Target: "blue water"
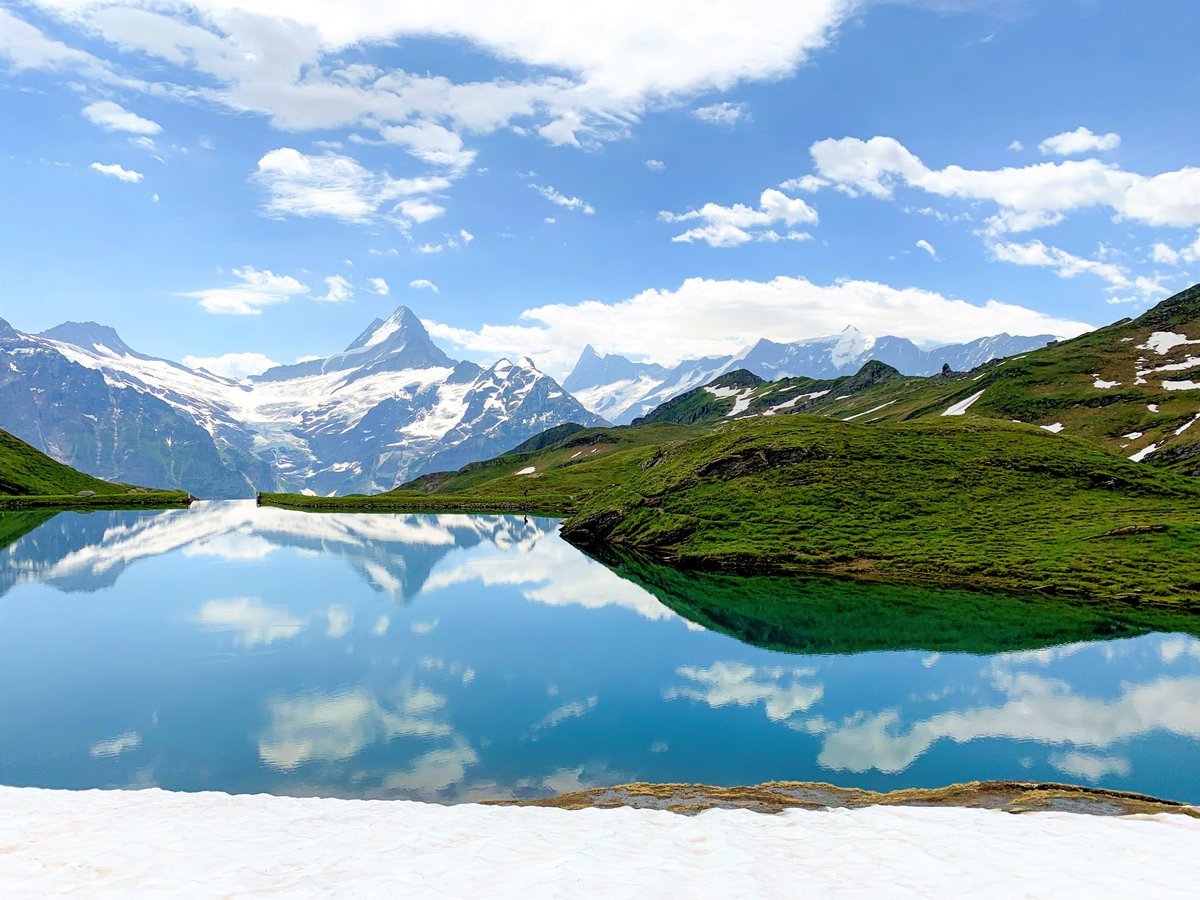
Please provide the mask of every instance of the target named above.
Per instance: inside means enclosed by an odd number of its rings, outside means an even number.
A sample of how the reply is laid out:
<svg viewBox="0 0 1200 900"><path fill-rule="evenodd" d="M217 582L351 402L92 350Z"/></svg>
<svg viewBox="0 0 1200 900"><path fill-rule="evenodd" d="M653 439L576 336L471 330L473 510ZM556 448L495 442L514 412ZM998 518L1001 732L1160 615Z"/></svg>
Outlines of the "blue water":
<svg viewBox="0 0 1200 900"><path fill-rule="evenodd" d="M506 516L344 515L295 513L234 502L198 504L186 511L59 514L0 551L0 784L64 788L160 786L167 789L460 801L533 796L636 780L747 784L783 778L883 789L1002 778L1072 781L1200 802L1200 640L1173 633L981 656L913 650L818 656L767 651L691 623L558 538L555 520Z"/></svg>

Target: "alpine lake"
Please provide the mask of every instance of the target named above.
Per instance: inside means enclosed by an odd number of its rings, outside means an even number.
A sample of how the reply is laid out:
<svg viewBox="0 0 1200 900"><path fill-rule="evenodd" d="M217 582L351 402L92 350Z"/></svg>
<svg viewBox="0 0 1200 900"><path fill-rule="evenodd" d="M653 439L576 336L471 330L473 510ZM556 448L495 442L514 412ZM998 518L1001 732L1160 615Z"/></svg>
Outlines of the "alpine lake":
<svg viewBox="0 0 1200 900"><path fill-rule="evenodd" d="M0 514L0 675L0 784L54 788L137 788L461 802L538 796L636 781L744 785L776 780L817 781L881 790L996 779L1072 782L1200 803L1200 640L1046 601L826 579L744 577L683 572L633 558L592 559L559 538L555 519L504 515L411 515L292 512L233 501L196 503L189 510Z"/></svg>

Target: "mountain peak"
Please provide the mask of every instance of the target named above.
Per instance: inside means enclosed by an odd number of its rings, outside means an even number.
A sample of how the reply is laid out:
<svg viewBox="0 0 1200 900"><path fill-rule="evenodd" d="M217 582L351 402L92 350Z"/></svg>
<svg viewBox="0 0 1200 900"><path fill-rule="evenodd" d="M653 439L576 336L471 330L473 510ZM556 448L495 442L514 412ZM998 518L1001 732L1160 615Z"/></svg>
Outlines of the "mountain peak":
<svg viewBox="0 0 1200 900"><path fill-rule="evenodd" d="M68 321L40 333L39 336L75 346L88 351L95 351L104 347L116 355L137 355L121 338L113 328L92 321L82 322Z"/></svg>
<svg viewBox="0 0 1200 900"><path fill-rule="evenodd" d="M0 338L12 337L17 335L19 333L5 320L0 317Z"/></svg>
<svg viewBox="0 0 1200 900"><path fill-rule="evenodd" d="M415 313L406 306L399 306L385 321L377 318L347 347L346 352L376 347L385 344L401 347L416 343L428 343L430 339L428 333Z"/></svg>

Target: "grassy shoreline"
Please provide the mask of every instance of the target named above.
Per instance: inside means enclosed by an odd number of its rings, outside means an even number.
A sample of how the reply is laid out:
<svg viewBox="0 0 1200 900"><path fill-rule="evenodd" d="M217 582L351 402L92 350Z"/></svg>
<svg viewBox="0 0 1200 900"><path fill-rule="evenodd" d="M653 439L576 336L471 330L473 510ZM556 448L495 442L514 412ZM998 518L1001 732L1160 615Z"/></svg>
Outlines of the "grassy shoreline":
<svg viewBox="0 0 1200 900"><path fill-rule="evenodd" d="M89 496L80 496L76 494L48 495L0 495L0 511L12 511L42 509L59 511L101 509L157 509L188 507L195 500L185 491L136 491L134 492L96 494Z"/></svg>
<svg viewBox="0 0 1200 900"><path fill-rule="evenodd" d="M456 472L428 476L385 495L331 498L262 494L260 504L301 510L397 512L504 512L564 516L563 537L586 551L626 550L682 569L748 574L826 575L886 583L930 585L1100 604L1114 609L1150 606L1190 614L1200 613L1200 523L1191 512L1200 506L1200 486L1194 480L1131 462L1092 445L1027 426L969 417L870 427L809 416L733 420L713 428L648 432L644 429L588 429L547 447L503 456Z"/></svg>

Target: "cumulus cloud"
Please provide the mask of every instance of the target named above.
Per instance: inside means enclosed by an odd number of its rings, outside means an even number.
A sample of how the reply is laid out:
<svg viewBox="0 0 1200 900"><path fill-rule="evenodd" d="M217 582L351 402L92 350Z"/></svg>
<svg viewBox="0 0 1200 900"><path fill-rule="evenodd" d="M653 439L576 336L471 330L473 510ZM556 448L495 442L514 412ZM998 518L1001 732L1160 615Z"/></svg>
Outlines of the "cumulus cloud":
<svg viewBox="0 0 1200 900"><path fill-rule="evenodd" d="M740 122L750 121L752 118L745 104L729 102L727 101L695 108L691 113L694 118L706 123L730 127Z"/></svg>
<svg viewBox="0 0 1200 900"><path fill-rule="evenodd" d="M1020 152L1024 150L1024 144L1019 140L1014 139L1008 146L1008 150L1015 152Z"/></svg>
<svg viewBox="0 0 1200 900"><path fill-rule="evenodd" d="M381 296L387 296L390 292L390 288L386 280L380 277L372 277L368 279L369 290L374 294Z"/></svg>
<svg viewBox="0 0 1200 900"><path fill-rule="evenodd" d="M593 215L595 211L594 207L579 197L565 195L552 186L546 186L534 184L528 185L545 199L554 204L570 210L576 210L588 215Z"/></svg>
<svg viewBox="0 0 1200 900"><path fill-rule="evenodd" d="M653 172L660 172L665 171L666 167L665 163L663 161L655 159L648 159L644 161L644 166L649 170Z"/></svg>
<svg viewBox="0 0 1200 900"><path fill-rule="evenodd" d="M818 223L818 213L801 199L789 197L774 188L761 192L758 209L739 204L728 207L713 203L707 203L699 209L680 213L660 211L658 217L662 222L675 223L696 221L702 223L674 236L671 241L688 243L702 241L714 247L730 247L752 241L804 240L810 238L807 233L792 230L796 225ZM769 227L777 223L787 227L782 235Z"/></svg>
<svg viewBox="0 0 1200 900"><path fill-rule="evenodd" d="M1113 150L1120 146L1121 140L1119 135L1111 132L1103 135L1096 134L1082 126L1072 131L1064 132L1047 138L1039 144L1039 152L1044 155L1069 156L1092 152L1103 152Z"/></svg>
<svg viewBox="0 0 1200 900"><path fill-rule="evenodd" d="M435 337L482 356L528 355L553 376L567 373L586 344L592 343L598 351L667 364L699 356L732 354L764 336L780 342L840 332L847 324L869 325L873 333L898 335L922 343L962 342L997 333L1073 336L1091 328L1084 323L1047 315L1032 309L992 299L979 305L916 288L897 289L877 282L844 280L821 286L800 277L780 277L767 281L690 278L675 289L651 289L619 302L588 301L574 304L555 304L525 310L515 324L487 324L476 330L461 329L433 321L425 322Z"/></svg>
<svg viewBox="0 0 1200 900"><path fill-rule="evenodd" d="M409 288L417 290L428 290L434 293L440 293L439 287L433 282L427 279L416 279L409 282Z"/></svg>
<svg viewBox="0 0 1200 900"><path fill-rule="evenodd" d="M924 239L920 239L915 244L916 247L924 251L935 261L939 260L936 250L930 242Z"/></svg>
<svg viewBox="0 0 1200 900"><path fill-rule="evenodd" d="M162 0L118 7L102 0L32 0L32 4L83 39L97 38L122 52L147 54L164 74L162 83L144 86L162 95L205 100L239 112L263 115L276 127L294 132L360 126L435 166L462 167L474 156L460 139L510 126L556 144L580 146L624 136L648 109L748 82L784 77L821 48L858 4L849 0L751 0L709 3L701 15L684 14L677 6L624 0L569 4L540 0L494 9L466 0L381 6L372 0L347 0L343 4L280 4L271 0L198 0L182 6ZM470 82L344 60L345 50L389 45L406 37L462 39L503 61L524 64L531 75ZM89 55L48 39L17 17L5 12L22 30L0 27L0 53L24 67L58 68L89 63Z"/></svg>
<svg viewBox="0 0 1200 900"><path fill-rule="evenodd" d="M259 315L262 307L282 303L294 296L308 294L308 287L291 276L277 275L269 270L258 271L251 266L232 269L237 281L223 286L182 293L178 295L199 300L201 308L209 313L236 315Z"/></svg>
<svg viewBox="0 0 1200 900"><path fill-rule="evenodd" d="M202 368L212 373L237 380L261 373L280 364L263 354L255 352L233 352L211 357L185 356L182 363L193 369Z"/></svg>
<svg viewBox="0 0 1200 900"><path fill-rule="evenodd" d="M1015 232L1056 224L1070 213L1093 208L1109 208L1117 217L1155 226L1183 226L1200 224L1200 168L1186 168L1150 176L1130 172L1095 159L1050 162L991 170L973 170L954 165L932 170L894 138L877 136L865 141L855 138L831 139L815 142L810 149L818 175L849 196L865 195L890 199L899 184L944 197L993 202L999 209L987 224L994 233Z"/></svg>
<svg viewBox="0 0 1200 900"><path fill-rule="evenodd" d="M163 130L157 122L141 117L112 101L97 101L83 108L83 115L91 122L106 130L125 132L137 135L157 135Z"/></svg>
<svg viewBox="0 0 1200 900"><path fill-rule="evenodd" d="M387 219L403 229L442 214L443 209L422 196L444 190L452 185L452 180L444 175L397 179L367 169L352 158L332 153L314 156L286 147L270 151L259 160L254 180L266 195L262 210L269 217L306 217L327 216L346 222L359 224Z"/></svg>
<svg viewBox="0 0 1200 900"><path fill-rule="evenodd" d="M127 183L138 183L142 181L144 177L142 173L132 170L126 169L118 164L103 164L98 162L94 162L90 164L89 168L100 173L105 176L115 178Z"/></svg>
<svg viewBox="0 0 1200 900"><path fill-rule="evenodd" d="M350 282L341 275L333 275L324 278L327 288L325 295L313 298L319 301L335 303L352 301L353 297L353 290Z"/></svg>

